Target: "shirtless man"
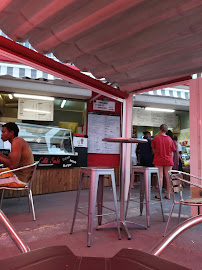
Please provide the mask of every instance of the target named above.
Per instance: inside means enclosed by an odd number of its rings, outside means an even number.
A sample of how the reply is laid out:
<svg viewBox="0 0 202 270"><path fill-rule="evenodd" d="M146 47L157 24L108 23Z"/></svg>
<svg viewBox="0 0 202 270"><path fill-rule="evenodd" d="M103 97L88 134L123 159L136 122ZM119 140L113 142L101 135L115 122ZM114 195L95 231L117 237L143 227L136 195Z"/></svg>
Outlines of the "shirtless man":
<svg viewBox="0 0 202 270"><path fill-rule="evenodd" d="M14 169L28 165L30 165L34 163L34 158L31 150L28 144L23 138L19 137L18 138L19 129L17 125L14 123L10 122L5 124L2 127L2 131L1 138L4 142L8 140L11 144L11 151L8 156L8 157L0 153L0 163L3 163L7 168L8 166L7 170L10 169ZM30 175L32 169L27 168L19 171L15 171L15 174L12 173L8 175L6 174L1 175L0 180L0 185L3 185L13 183L10 185L14 186L19 185L26 183L29 179Z"/></svg>

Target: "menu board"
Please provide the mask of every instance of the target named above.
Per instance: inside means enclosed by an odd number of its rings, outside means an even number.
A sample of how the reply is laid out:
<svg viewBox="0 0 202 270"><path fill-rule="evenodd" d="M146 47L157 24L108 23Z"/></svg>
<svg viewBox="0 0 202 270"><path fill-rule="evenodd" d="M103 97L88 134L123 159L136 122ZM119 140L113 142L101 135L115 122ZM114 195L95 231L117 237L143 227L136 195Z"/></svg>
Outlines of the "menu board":
<svg viewBox="0 0 202 270"><path fill-rule="evenodd" d="M167 124L169 128L170 127L175 128L178 122L178 117L174 114L176 113L157 112L153 111L149 111L142 109L137 108L139 109L134 108L133 111L133 117L132 124L136 126L149 126L158 127L162 124Z"/></svg>
<svg viewBox="0 0 202 270"><path fill-rule="evenodd" d="M96 110L108 111L115 112L115 102L113 101L108 101L94 100L93 105L93 109Z"/></svg>
<svg viewBox="0 0 202 270"><path fill-rule="evenodd" d="M115 137L120 137L120 115L111 114L109 115L104 115L102 114L89 112L88 115L88 153L107 154L119 154L120 150L120 145L119 143L115 143L103 142L102 139L108 137L108 138Z"/></svg>
<svg viewBox="0 0 202 270"><path fill-rule="evenodd" d="M18 119L27 120L49 121L53 121L53 112L54 106L53 101L45 101L29 99L18 99Z"/></svg>

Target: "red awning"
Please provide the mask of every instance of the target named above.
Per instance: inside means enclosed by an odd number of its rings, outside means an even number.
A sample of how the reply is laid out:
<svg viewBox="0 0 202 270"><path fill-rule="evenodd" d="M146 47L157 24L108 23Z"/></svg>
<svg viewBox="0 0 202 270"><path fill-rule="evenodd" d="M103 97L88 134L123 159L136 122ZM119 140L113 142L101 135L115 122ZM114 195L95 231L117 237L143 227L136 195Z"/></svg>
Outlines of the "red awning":
<svg viewBox="0 0 202 270"><path fill-rule="evenodd" d="M97 78L104 78L120 88L121 92L136 93L155 86L159 87L166 83L174 82L189 79L192 74L202 72L202 52L201 48L202 36L202 0L177 0L173 1L151 0L95 0L91 1L85 0L48 0L44 1L38 0L8 0L0 3L0 27L12 40L22 42L28 40L37 51L43 54L51 52L62 62L73 62L79 69L89 71Z"/></svg>
<svg viewBox="0 0 202 270"><path fill-rule="evenodd" d="M68 66L55 61L43 55L25 47L3 37L0 37L0 55L5 56L3 57L10 58L17 62L26 64L27 65L43 71L50 74L78 85L106 96L113 98L115 98L120 101L126 98L129 95L106 84L101 82L81 73L80 71L75 69L71 67L71 65Z"/></svg>

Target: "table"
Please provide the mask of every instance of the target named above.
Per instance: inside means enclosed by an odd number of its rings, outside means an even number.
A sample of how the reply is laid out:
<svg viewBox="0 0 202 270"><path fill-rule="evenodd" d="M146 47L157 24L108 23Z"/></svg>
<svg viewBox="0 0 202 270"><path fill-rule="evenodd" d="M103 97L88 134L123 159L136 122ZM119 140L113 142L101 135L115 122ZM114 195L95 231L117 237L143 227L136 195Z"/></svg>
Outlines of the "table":
<svg viewBox="0 0 202 270"><path fill-rule="evenodd" d="M122 165L121 184L121 189L120 208L120 217L119 224L121 229L127 233L125 234L127 234L129 241L132 237L128 229L129 228L143 229L147 229L147 227L143 225L142 225L129 221L128 222L125 218L125 173L126 163L125 156L123 157L122 155ZM129 138L119 137L115 137L117 138L104 138L103 141L110 142L119 143L123 143L125 147L123 147L124 149L124 153L126 150L126 143L145 143L149 142L145 139ZM117 223L116 222L113 222L98 226L97 229L106 228L115 228L117 227Z"/></svg>

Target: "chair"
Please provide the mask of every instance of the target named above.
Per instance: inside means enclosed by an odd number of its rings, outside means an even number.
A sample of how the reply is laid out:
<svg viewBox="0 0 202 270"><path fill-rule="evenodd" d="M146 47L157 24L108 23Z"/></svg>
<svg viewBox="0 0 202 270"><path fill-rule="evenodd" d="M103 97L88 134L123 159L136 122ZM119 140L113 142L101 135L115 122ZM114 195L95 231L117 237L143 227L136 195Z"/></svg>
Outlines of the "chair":
<svg viewBox="0 0 202 270"><path fill-rule="evenodd" d="M175 204L179 204L178 223L180 222L181 209L182 205L192 206L196 206L197 207L202 206L202 197L200 197L200 192L197 193L199 193L197 198L190 198L190 195L188 198L182 197L184 196L183 189L184 191L183 184L183 183L187 183L191 186L198 187L196 188L202 189L202 185L201 185L187 181L188 180L183 179L183 175L189 176L196 179L201 180L202 180L202 178L183 172L175 170L170 170L168 173L170 178L172 191L172 196L173 200L169 216L166 226L164 234L165 237L167 230L173 211Z"/></svg>
<svg viewBox="0 0 202 270"><path fill-rule="evenodd" d="M29 210L32 210L33 218L35 221L36 219L35 213L33 200L31 188L32 188L32 184L34 177L37 166L39 162L38 161L30 165L25 166L11 170L0 173L0 175L2 175L6 173L12 172L19 171L24 169L33 167L33 170L31 174L30 173L30 178L27 184L23 187L16 187L0 186L0 189L2 189L2 192L0 206L0 210L2 207L3 200L4 194L4 190L14 190L16 191L27 190L28 194Z"/></svg>

